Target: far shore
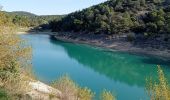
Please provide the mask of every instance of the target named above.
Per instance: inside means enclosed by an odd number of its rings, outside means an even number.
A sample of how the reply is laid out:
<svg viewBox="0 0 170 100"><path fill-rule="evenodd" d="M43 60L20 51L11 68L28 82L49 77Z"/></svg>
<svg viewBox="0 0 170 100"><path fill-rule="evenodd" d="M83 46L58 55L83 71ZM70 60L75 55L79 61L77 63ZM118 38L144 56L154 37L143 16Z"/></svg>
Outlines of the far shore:
<svg viewBox="0 0 170 100"><path fill-rule="evenodd" d="M165 60L170 60L170 50L162 50L151 48L141 48L133 46L130 42L124 42L118 41L111 44L104 43L103 41L98 41L94 40L94 41L89 40L91 41L77 39L67 38L69 37L64 37L56 35L55 35L53 39L54 39L65 42L69 42L81 44L86 44L94 46L99 47L110 50L110 51L114 51L117 50L115 51L127 52L133 54L144 55L157 57L161 58Z"/></svg>
<svg viewBox="0 0 170 100"><path fill-rule="evenodd" d="M76 38L76 39L65 36L54 35L58 33L56 32L40 32L36 31L38 32L17 32L17 34L46 34L52 36L54 40L57 40L65 42L69 42L81 44L87 44L93 46L99 47L110 50L111 51L115 51L115 50L123 52L127 52L133 54L145 55L158 57L166 60L170 60L170 50L161 50L153 48L141 48L133 46L130 42L126 42L122 41L124 42L119 41L113 42L115 43L108 44L103 41L91 40L87 41L89 40L83 40Z"/></svg>

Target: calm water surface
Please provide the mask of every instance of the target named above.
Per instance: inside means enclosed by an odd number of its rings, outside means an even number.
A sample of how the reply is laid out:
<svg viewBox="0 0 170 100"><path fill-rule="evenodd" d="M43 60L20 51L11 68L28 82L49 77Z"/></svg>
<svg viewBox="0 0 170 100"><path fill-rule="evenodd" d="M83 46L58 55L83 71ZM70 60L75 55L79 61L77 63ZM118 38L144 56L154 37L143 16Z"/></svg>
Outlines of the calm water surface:
<svg viewBox="0 0 170 100"><path fill-rule="evenodd" d="M165 72L167 78L170 79L170 63L165 58L164 60L152 57L135 55L114 51L113 52L106 50L85 45L79 44L68 43L64 42L51 40L48 35L23 35L22 37L28 40L31 44L33 48L33 70L35 74L38 79L44 82L49 83L55 80L64 74L68 74L75 81L82 86L86 86L91 88L98 96L102 90L105 89L112 91L116 96L118 100L147 100L148 98L145 92L145 80L146 76L152 75L155 79L157 74L156 71L156 65L162 65Z"/></svg>

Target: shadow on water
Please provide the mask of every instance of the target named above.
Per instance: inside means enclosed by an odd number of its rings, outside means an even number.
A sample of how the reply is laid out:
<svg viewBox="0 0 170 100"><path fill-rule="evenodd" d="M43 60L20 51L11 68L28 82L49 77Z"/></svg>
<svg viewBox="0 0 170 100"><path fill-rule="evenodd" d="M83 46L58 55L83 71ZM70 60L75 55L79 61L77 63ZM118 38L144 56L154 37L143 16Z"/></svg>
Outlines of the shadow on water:
<svg viewBox="0 0 170 100"><path fill-rule="evenodd" d="M149 57L148 58L141 60L144 62L142 63L153 64L167 66L169 66L170 64L170 60L162 59L157 58L153 57L154 58Z"/></svg>
<svg viewBox="0 0 170 100"><path fill-rule="evenodd" d="M58 41L51 40L50 42L61 46L65 49L69 56L85 66L89 67L90 68L96 72L102 74L100 75L104 75L112 80L125 83L132 86L136 85L139 86L145 86L145 78L151 75L155 80L157 76L157 69L156 65L160 64L158 65L164 66L163 68L165 72L165 73L169 73L166 75L169 81L170 77L170 73L169 75L170 69L170 62L165 60L157 59L159 58L154 58L146 56L139 56L126 53L118 52L117 51L109 52L104 51L101 49L93 48L87 45L74 44L70 45L70 43L66 43Z"/></svg>
<svg viewBox="0 0 170 100"><path fill-rule="evenodd" d="M142 62L146 64L153 64L157 65L170 66L170 59L169 58L165 58L157 56L153 56L145 54L133 53L128 53L130 54L140 56L145 56L145 58L141 59ZM104 52L112 52L113 54L113 51L108 50L104 50ZM123 54L124 53L125 54L128 52L120 52ZM115 51L116 51L116 50L115 49Z"/></svg>

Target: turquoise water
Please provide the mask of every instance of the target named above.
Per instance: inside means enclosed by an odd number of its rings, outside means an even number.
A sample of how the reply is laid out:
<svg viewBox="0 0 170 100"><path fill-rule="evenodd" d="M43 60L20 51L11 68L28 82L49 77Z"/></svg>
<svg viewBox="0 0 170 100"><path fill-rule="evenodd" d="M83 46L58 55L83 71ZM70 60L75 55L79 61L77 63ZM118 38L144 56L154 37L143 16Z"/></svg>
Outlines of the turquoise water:
<svg viewBox="0 0 170 100"><path fill-rule="evenodd" d="M161 59L142 55L136 55L115 51L110 51L98 48L95 48L87 45L77 44L51 40L48 35L23 35L23 38L27 39L31 44L33 48L33 70L36 77L40 80L44 82L49 83L55 80L64 74L68 74L75 81L82 86L86 86L91 88L98 96L102 90L105 89L112 91L116 96L118 100L145 100L149 99L145 91L145 81L146 77L152 75L155 79L157 75L156 68L158 64L162 66L167 78L170 79L170 62L165 59Z"/></svg>

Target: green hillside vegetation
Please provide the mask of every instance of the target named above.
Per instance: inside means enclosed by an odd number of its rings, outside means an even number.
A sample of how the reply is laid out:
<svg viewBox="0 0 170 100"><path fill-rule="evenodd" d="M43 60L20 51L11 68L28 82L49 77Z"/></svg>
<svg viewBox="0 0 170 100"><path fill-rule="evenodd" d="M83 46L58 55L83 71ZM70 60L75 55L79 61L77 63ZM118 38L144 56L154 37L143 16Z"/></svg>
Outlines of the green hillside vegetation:
<svg viewBox="0 0 170 100"><path fill-rule="evenodd" d="M29 12L21 11L12 11L14 12L9 12L16 15L26 16L30 17L34 16L38 16L37 15Z"/></svg>
<svg viewBox="0 0 170 100"><path fill-rule="evenodd" d="M170 8L169 4L170 4L168 0L116 0L110 0L108 1L91 7L83 10L81 11L74 12L65 17L60 21L55 21L51 23L53 31L62 32L77 32L92 33L101 34L101 33L109 35L115 34L119 34L132 32L137 33L141 33L148 36L156 34L170 34Z"/></svg>
<svg viewBox="0 0 170 100"><path fill-rule="evenodd" d="M64 16L60 15L52 15L44 16L40 16L27 12L19 11L15 11L17 12L3 12L7 18L5 18L11 21L6 21L6 23L11 22L16 26L21 27L35 27L40 26L46 24L47 24L51 21L55 20L57 21L59 20Z"/></svg>
<svg viewBox="0 0 170 100"><path fill-rule="evenodd" d="M16 12L18 13L14 12L12 13L10 13L14 15L14 17L13 21L19 24L20 22L22 24L22 22L25 23L23 22L27 23L25 26L30 27L41 26L39 25L47 24L51 21L53 20L57 20L57 21L61 19L63 16L61 15L48 15L44 16L46 15L42 16L39 16L31 13L21 12ZM23 26L25 25L21 25L22 26Z"/></svg>
<svg viewBox="0 0 170 100"><path fill-rule="evenodd" d="M38 18L48 21L48 22L53 21L58 21L62 19L65 15L40 15L42 16L38 16Z"/></svg>

